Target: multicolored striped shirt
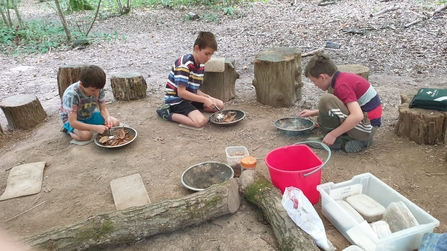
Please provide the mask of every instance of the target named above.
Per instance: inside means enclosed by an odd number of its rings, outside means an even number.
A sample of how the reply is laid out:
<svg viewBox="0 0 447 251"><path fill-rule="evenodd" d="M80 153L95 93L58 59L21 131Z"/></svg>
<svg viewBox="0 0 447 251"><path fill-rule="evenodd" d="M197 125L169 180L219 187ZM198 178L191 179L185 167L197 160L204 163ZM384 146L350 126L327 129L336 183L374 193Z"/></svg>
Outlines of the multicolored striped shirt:
<svg viewBox="0 0 447 251"><path fill-rule="evenodd" d="M165 91L165 95L164 99L166 104L175 105L181 103L184 99L178 96L178 87L185 86L187 91L194 93L197 93L202 84L204 76L204 64L197 65L192 54L188 54L181 57L175 61L171 69L167 82Z"/></svg>
<svg viewBox="0 0 447 251"><path fill-rule="evenodd" d="M351 102L358 102L363 112L367 113L372 126L381 126L382 107L380 99L378 94L369 82L364 78L352 73L344 72L337 71L334 75L331 85L333 89L333 94L341 100L345 104Z"/></svg>

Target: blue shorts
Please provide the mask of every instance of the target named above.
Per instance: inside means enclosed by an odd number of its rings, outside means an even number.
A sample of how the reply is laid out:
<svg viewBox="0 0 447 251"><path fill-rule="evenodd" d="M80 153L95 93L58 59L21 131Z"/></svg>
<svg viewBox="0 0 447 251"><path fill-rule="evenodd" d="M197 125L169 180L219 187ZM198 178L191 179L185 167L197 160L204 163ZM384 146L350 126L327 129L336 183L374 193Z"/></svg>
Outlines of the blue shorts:
<svg viewBox="0 0 447 251"><path fill-rule="evenodd" d="M103 125L105 124L105 120L104 119L101 115L99 111L95 111L92 116L85 120L77 120L79 121L88 124L99 125ZM74 130L69 123L70 122L66 122L63 127L67 130L67 134L73 133Z"/></svg>

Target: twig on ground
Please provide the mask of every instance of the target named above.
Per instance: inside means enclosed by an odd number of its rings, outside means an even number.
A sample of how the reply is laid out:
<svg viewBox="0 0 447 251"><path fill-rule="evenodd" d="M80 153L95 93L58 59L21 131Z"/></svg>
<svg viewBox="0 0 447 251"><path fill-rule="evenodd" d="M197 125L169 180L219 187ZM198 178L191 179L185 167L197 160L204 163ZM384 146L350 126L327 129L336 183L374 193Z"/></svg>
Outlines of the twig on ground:
<svg viewBox="0 0 447 251"><path fill-rule="evenodd" d="M447 4L443 5L445 6L442 6L434 11L432 14L432 16L433 16L439 12L443 11L443 10L447 9Z"/></svg>
<svg viewBox="0 0 447 251"><path fill-rule="evenodd" d="M421 22L425 20L426 19L418 19L420 20L416 20L412 22L405 25L404 28L407 28L413 25Z"/></svg>
<svg viewBox="0 0 447 251"><path fill-rule="evenodd" d="M420 31L425 32L432 35L438 35L436 33L428 31L424 29L422 29L416 28L416 30Z"/></svg>
<svg viewBox="0 0 447 251"><path fill-rule="evenodd" d="M305 57L314 55L315 54L320 52L324 52L324 48L320 48L313 50L302 54L301 57Z"/></svg>
<svg viewBox="0 0 447 251"><path fill-rule="evenodd" d="M394 5L394 6L387 8L384 9L376 13L370 14L370 17L372 17L380 15L390 11L393 11L399 9L399 7Z"/></svg>
<svg viewBox="0 0 447 251"><path fill-rule="evenodd" d="M2 222L5 223L18 217L32 210L41 205L45 203L47 201L44 201L28 209L23 212L12 217Z"/></svg>

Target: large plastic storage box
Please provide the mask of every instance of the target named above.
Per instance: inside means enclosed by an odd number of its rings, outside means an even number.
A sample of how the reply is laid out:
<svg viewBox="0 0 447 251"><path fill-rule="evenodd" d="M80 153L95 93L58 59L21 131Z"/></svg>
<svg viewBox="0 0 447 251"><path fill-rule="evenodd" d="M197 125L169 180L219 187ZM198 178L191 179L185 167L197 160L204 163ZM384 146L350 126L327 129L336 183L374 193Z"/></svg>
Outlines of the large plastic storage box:
<svg viewBox="0 0 447 251"><path fill-rule="evenodd" d="M317 186L317 190L320 192L322 201L322 213L343 235L349 241L353 244L357 245L367 251L409 251L419 248L424 234L433 232L434 228L439 226L440 222L402 195L370 173L366 173L355 176L350 180L335 184L332 182L322 184ZM381 239L372 235L363 227L334 200L342 197L346 197L356 192L361 187L361 193L368 195L386 208L392 202L402 201L408 208L420 224L391 234ZM351 237L355 237L355 242ZM348 235L348 230L351 235Z"/></svg>

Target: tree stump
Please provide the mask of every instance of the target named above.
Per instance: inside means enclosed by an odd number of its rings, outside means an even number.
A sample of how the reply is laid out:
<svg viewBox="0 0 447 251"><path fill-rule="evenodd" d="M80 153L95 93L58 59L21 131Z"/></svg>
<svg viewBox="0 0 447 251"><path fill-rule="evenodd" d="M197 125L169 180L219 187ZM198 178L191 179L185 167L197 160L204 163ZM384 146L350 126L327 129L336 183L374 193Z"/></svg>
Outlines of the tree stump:
<svg viewBox="0 0 447 251"><path fill-rule="evenodd" d="M67 87L76 82L80 80L80 76L82 68L87 66L89 65L81 64L72 64L68 65L60 66L58 72L57 76L58 88L60 98L62 98L63 94Z"/></svg>
<svg viewBox="0 0 447 251"><path fill-rule="evenodd" d="M337 66L339 71L344 72L348 72L353 73L362 77L368 80L370 71L368 67L362 65L354 64L348 64L346 65L339 65Z"/></svg>
<svg viewBox="0 0 447 251"><path fill-rule="evenodd" d="M263 212L271 226L277 241L281 250L294 250L299 251L303 250L310 251L318 251L320 250L315 244L312 237L298 227L288 215L281 202L282 200L282 195L279 189L273 186L272 183L259 173L253 170L245 170L241 175L239 179L241 190L246 199L258 206Z"/></svg>
<svg viewBox="0 0 447 251"><path fill-rule="evenodd" d="M0 103L0 107L3 111L7 120L8 124L8 128L13 129L29 129L34 127L44 120L47 115L37 97L33 95L17 95L6 98Z"/></svg>
<svg viewBox="0 0 447 251"><path fill-rule="evenodd" d="M125 72L116 74L111 77L111 84L112 90L114 97L118 100L122 100L126 101L139 99L146 98L147 85L145 80L141 74L136 72Z"/></svg>
<svg viewBox="0 0 447 251"><path fill-rule="evenodd" d="M430 145L447 143L447 112L415 108L409 108L409 103L415 94L405 94L401 95L401 100L402 104L398 107L399 117L394 130L397 135L407 137L411 140L419 144L425 144Z"/></svg>
<svg viewBox="0 0 447 251"><path fill-rule="evenodd" d="M222 72L212 72L205 70L204 79L200 90L207 94L211 96L219 99L225 102L235 97L235 82L239 77L239 73L237 73L234 66L236 61L233 59L225 58L225 70Z"/></svg>
<svg viewBox="0 0 447 251"><path fill-rule="evenodd" d="M167 200L152 204L148 204L138 207L133 207L122 210L100 215L93 216L85 220L65 228L55 229L36 235L25 238L26 243L40 250L50 250L54 251L59 250L69 251L92 250L104 250L109 246L116 246L120 244L130 244L155 235L165 233L170 233L186 227L203 223L211 219L236 212L240 205L239 185L234 178L224 183L212 186L204 190L179 199Z"/></svg>
<svg viewBox="0 0 447 251"><path fill-rule="evenodd" d="M301 52L299 49L291 48L271 48L256 55L254 62L254 78L252 83L256 90L256 97L258 102L275 107L289 107L295 104L297 100L301 99L301 88L303 85L301 77L302 68L301 67Z"/></svg>

